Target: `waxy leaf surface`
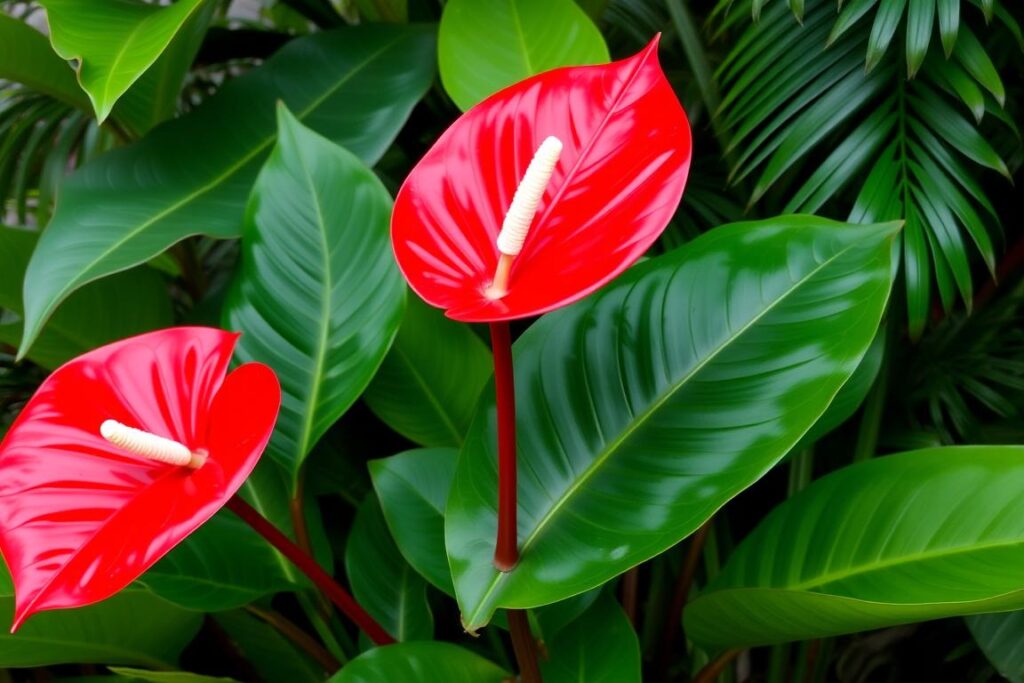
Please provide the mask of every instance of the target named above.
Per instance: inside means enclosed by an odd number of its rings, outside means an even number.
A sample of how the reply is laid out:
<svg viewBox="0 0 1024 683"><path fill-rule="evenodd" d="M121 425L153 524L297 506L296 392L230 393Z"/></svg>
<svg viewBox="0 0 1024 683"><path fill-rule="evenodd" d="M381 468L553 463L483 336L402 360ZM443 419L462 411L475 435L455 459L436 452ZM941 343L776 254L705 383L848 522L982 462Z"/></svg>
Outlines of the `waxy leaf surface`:
<svg viewBox="0 0 1024 683"><path fill-rule="evenodd" d="M405 683L505 683L513 677L497 665L475 653L450 643L438 641L401 643L372 649L353 660L336 675L329 679L329 683L394 683L398 681Z"/></svg>
<svg viewBox="0 0 1024 683"><path fill-rule="evenodd" d="M396 256L404 275L418 295L455 319L473 322L511 319L536 315L573 302L609 281L641 256L667 225L679 201L689 168L691 140L687 119L658 63L656 40L637 55L609 65L558 69L535 76L496 93L457 120L414 168L397 196L391 230ZM564 146L523 248L512 264L508 293L501 300L485 297L498 261L496 239L514 193L541 142L549 136L559 137Z"/></svg>
<svg viewBox="0 0 1024 683"><path fill-rule="evenodd" d="M426 26L363 26L324 32L290 42L264 64L229 82L192 113L158 127L136 144L108 152L71 175L62 185L57 210L34 255L25 282L25 333L20 349L22 356L33 343L43 323L72 291L88 282L149 260L188 235L202 234L224 238L239 236L246 204L253 182L276 140L276 102L283 101L300 121L372 165L386 150L433 79L435 41L432 29Z"/></svg>
<svg viewBox="0 0 1024 683"><path fill-rule="evenodd" d="M238 335L208 328L174 328L142 335L96 349L59 368L41 385L0 444L0 547L16 589L15 627L37 611L80 606L103 600L124 588L224 505L250 474L270 437L280 402L280 390L272 371L258 364L246 364L224 377ZM207 449L209 460L198 470L163 464L131 454L106 441L99 433L100 424L109 419L182 443L192 450Z"/></svg>
<svg viewBox="0 0 1024 683"><path fill-rule="evenodd" d="M975 446L925 450L879 458L829 474L777 508L741 543L713 583L686 608L686 634L701 644L722 647L757 645L830 636L917 621L1024 607L1024 580L1019 569L1024 558L1024 448L1016 446Z"/></svg>
<svg viewBox="0 0 1024 683"><path fill-rule="evenodd" d="M496 414L490 389L462 448L446 512L446 544L464 624L470 629L485 625L498 607L527 608L558 601L596 586L679 542L784 456L820 416L859 363L874 336L891 286L891 244L898 225L849 226L813 217L791 216L718 228L675 251L636 266L613 285L577 305L541 319L514 344L518 437L520 562L512 572L498 573L491 564L496 527Z"/></svg>

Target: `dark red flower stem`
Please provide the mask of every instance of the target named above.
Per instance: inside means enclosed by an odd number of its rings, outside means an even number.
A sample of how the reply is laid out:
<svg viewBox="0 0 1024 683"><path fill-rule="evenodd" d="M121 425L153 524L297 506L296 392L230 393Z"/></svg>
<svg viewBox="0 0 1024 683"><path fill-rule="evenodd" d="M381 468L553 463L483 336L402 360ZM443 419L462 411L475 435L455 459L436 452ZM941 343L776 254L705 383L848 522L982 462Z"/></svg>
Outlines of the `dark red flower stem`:
<svg viewBox="0 0 1024 683"><path fill-rule="evenodd" d="M395 640L361 607L347 591L343 588L307 554L243 499L236 495L228 502L227 507L244 521L293 563L350 619L378 645L393 644Z"/></svg>
<svg viewBox="0 0 1024 683"><path fill-rule="evenodd" d="M498 524L494 560L495 567L502 572L512 571L519 559L517 532L517 478L515 397L510 327L508 322L491 322L490 326L495 372L495 386L498 426Z"/></svg>
<svg viewBox="0 0 1024 683"><path fill-rule="evenodd" d="M508 624L514 651L520 671L520 679L522 683L542 683L541 673L539 669L537 644L530 629L527 612L523 610L507 610Z"/></svg>

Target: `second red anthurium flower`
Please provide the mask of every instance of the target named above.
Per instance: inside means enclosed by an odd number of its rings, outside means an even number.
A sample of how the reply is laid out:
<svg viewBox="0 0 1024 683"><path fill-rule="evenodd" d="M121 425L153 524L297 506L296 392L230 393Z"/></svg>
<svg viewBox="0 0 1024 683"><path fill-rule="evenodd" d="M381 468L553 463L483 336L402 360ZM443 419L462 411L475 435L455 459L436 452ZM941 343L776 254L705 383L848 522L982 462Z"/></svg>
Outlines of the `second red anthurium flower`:
<svg viewBox="0 0 1024 683"><path fill-rule="evenodd" d="M446 310L448 317L469 322L499 321L537 315L576 301L615 277L643 254L665 228L680 200L690 164L691 138L687 117L659 66L656 39L638 54L608 65L563 68L543 73L511 86L486 99L457 120L414 168L397 196L392 222L392 237L398 263L410 285L428 303Z"/></svg>
<svg viewBox="0 0 1024 683"><path fill-rule="evenodd" d="M274 371L255 362L226 373L238 335L214 329L180 327L149 333L104 346L74 359L52 373L28 403L0 445L0 550L13 578L16 596L14 628L37 611L86 605L107 598L129 584L228 502L254 468L273 430L282 397Z"/></svg>

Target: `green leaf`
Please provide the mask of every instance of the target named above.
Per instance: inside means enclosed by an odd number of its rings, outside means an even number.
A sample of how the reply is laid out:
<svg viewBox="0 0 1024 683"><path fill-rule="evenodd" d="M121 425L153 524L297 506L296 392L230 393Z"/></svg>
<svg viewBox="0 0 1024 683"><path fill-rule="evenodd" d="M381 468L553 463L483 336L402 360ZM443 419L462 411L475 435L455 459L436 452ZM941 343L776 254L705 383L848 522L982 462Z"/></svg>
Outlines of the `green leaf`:
<svg viewBox="0 0 1024 683"><path fill-rule="evenodd" d="M142 266L89 285L74 293L48 322L27 358L47 369L53 369L74 357L112 341L171 325L173 321L172 309L162 277L151 269ZM21 295L22 281L39 237L37 232L0 226L0 306L18 315L22 314ZM0 341L16 346L21 337L22 325L18 322L0 325Z"/></svg>
<svg viewBox="0 0 1024 683"><path fill-rule="evenodd" d="M302 462L319 439L362 393L391 344L400 323L406 293L389 245L390 196L378 178L352 154L301 125L281 104L278 143L256 181L246 216L240 269L223 306L223 327L243 332L236 350L237 361L262 361L276 370L284 392L281 411L269 448L269 454L296 477Z"/></svg>
<svg viewBox="0 0 1024 683"><path fill-rule="evenodd" d="M475 0L449 0L444 6L439 33L438 59L442 83L448 94L463 111L503 88L538 73L559 67L609 62L608 49L600 32L587 15L571 0L494 0L490 2Z"/></svg>
<svg viewBox="0 0 1024 683"><path fill-rule="evenodd" d="M292 578L284 569L275 550L260 536L232 513L221 511L192 534L139 578L141 582L162 598L186 608L204 611L219 611L244 606L268 594L294 589Z"/></svg>
<svg viewBox="0 0 1024 683"><path fill-rule="evenodd" d="M491 357L489 349L467 325L449 319L439 310L426 305L416 295L408 298L405 315L393 345L363 397L370 409L387 425L410 440L424 446L460 446L473 415L481 391L491 374Z"/></svg>
<svg viewBox="0 0 1024 683"><path fill-rule="evenodd" d="M16 668L85 663L108 664L126 664L170 668L174 667L181 652L201 627L202 615L196 612L186 611L135 587L130 587L106 600L86 607L44 612L33 616L12 636L5 627L0 634L0 668ZM0 623L10 624L14 609L13 587L6 569L0 565Z"/></svg>
<svg viewBox="0 0 1024 683"><path fill-rule="evenodd" d="M731 498L758 479L808 431L858 365L873 338L890 289L892 224L852 227L805 215L717 228L671 253L635 266L618 281L580 303L541 318L515 344L518 439L521 561L511 573L497 573L491 562L496 526L495 408L488 390L460 456L446 512L446 544L464 624L471 629L485 625L497 607L527 608L558 601L601 584L682 540Z"/></svg>
<svg viewBox="0 0 1024 683"><path fill-rule="evenodd" d="M997 70L978 40L970 29L964 26L960 32L953 53L958 62L986 89L994 96L1001 106L1005 104L1005 89Z"/></svg>
<svg viewBox="0 0 1024 683"><path fill-rule="evenodd" d="M217 624L223 628L246 661L250 663L264 681L287 681L291 683L322 683L326 674L319 665L271 626L243 610L233 610L212 615Z"/></svg>
<svg viewBox="0 0 1024 683"><path fill-rule="evenodd" d="M866 67L868 71L877 66L888 47L904 12L907 0L886 0L881 3L874 20L868 41Z"/></svg>
<svg viewBox="0 0 1024 683"><path fill-rule="evenodd" d="M880 458L846 468L821 479L774 510L738 547L719 576L686 610L686 633L698 643L724 647L771 643L828 636L929 619L1018 608L1024 605L1024 582L1018 569L1024 556L1024 501L1019 494L1024 481L1024 447L978 446L927 450Z"/></svg>
<svg viewBox="0 0 1024 683"><path fill-rule="evenodd" d="M444 512L456 466L457 451L449 448L411 450L385 459L370 461L369 468L372 479L385 519L399 551L414 569L436 587L449 595L454 595L451 573L444 550Z"/></svg>
<svg viewBox="0 0 1024 683"><path fill-rule="evenodd" d="M169 7L130 0L40 0L46 10L53 50L64 60L76 60L79 84L87 93L100 122L105 120L118 100L160 56L189 17L200 8L204 0L179 0Z"/></svg>
<svg viewBox="0 0 1024 683"><path fill-rule="evenodd" d="M48 95L83 110L89 109L89 101L76 83L73 70L62 60L54 54L45 36L22 21L0 12L0 79L21 83L37 91Z"/></svg>
<svg viewBox="0 0 1024 683"><path fill-rule="evenodd" d="M145 683L231 683L234 679L223 677L213 677L182 671L154 671L125 667L109 667L111 672L119 678L126 678L136 682Z"/></svg>
<svg viewBox="0 0 1024 683"><path fill-rule="evenodd" d="M927 53L930 41L935 16L936 0L916 0L910 3L907 15L906 44L907 74L909 78L913 78L922 64Z"/></svg>
<svg viewBox="0 0 1024 683"><path fill-rule="evenodd" d="M957 39L960 21L960 0L937 0L937 9L939 28L941 40L944 52L947 58L952 55Z"/></svg>
<svg viewBox="0 0 1024 683"><path fill-rule="evenodd" d="M628 618L610 593L606 592L573 624L572 629L566 629L546 644L548 658L541 660L540 665L544 683L641 683L641 661L639 641Z"/></svg>
<svg viewBox="0 0 1024 683"><path fill-rule="evenodd" d="M510 674L483 657L450 643L437 641L401 643L372 649L353 660L337 674L329 679L329 683L448 683L504 683L511 678Z"/></svg>
<svg viewBox="0 0 1024 683"><path fill-rule="evenodd" d="M966 617L965 621L973 637L990 662L1000 675L1013 683L1024 683L1024 614L1024 609L1005 613L987 614Z"/></svg>
<svg viewBox="0 0 1024 683"><path fill-rule="evenodd" d="M843 35L850 28L858 22L858 20L877 4L879 0L849 0L844 3L841 11L832 29L826 44L830 45ZM956 3L960 0L954 0Z"/></svg>
<svg viewBox="0 0 1024 683"><path fill-rule="evenodd" d="M137 144L105 154L72 175L62 187L59 206L31 262L25 285L26 329L20 352L23 356L34 342L41 326L66 296L85 283L146 261L187 236L200 233L223 238L239 236L248 191L276 138L275 102L281 100L306 124L371 164L388 148L413 107L432 82L434 39L431 27L370 25L325 32L290 42L263 65L228 83L194 112L157 128ZM202 163L196 163L196 150L202 150Z"/></svg>
<svg viewBox="0 0 1024 683"><path fill-rule="evenodd" d="M426 582L404 559L392 539L376 496L371 494L359 507L349 535L345 551L346 572L355 598L381 625L386 631L399 641L431 640L433 636L433 619L426 597Z"/></svg>

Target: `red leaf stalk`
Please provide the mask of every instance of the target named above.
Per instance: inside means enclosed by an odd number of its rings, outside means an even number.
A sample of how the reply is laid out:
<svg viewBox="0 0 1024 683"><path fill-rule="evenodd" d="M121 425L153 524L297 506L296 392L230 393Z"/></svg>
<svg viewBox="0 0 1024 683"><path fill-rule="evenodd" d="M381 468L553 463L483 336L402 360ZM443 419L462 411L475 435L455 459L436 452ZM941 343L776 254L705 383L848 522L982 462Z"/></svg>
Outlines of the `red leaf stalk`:
<svg viewBox="0 0 1024 683"><path fill-rule="evenodd" d="M490 326L495 372L495 385L498 425L498 523L494 562L497 569L503 572L511 571L519 561L519 553L517 543L517 477L515 400L510 328L508 322L492 322Z"/></svg>
<svg viewBox="0 0 1024 683"><path fill-rule="evenodd" d="M355 601L353 597L316 563L317 562L289 539L255 509L236 494L227 502L227 507L257 532L294 564L350 619L378 645L394 644L394 639Z"/></svg>

